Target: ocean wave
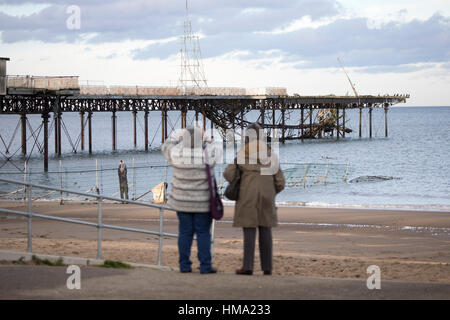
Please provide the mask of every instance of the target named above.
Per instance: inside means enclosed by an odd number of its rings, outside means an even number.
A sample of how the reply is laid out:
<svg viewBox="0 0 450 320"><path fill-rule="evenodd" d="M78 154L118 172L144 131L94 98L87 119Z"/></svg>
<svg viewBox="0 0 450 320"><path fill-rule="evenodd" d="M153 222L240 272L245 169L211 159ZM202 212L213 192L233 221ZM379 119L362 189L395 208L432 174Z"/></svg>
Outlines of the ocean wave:
<svg viewBox="0 0 450 320"><path fill-rule="evenodd" d="M384 205L380 204L346 204L336 203L314 202L288 201L277 201L276 205L280 207L299 207L322 208L349 209L375 209L403 210L426 211L450 211L450 206L444 205L422 205L400 204L388 204Z"/></svg>
<svg viewBox="0 0 450 320"><path fill-rule="evenodd" d="M337 203L315 202L291 201L276 201L276 206L280 207L303 208L301 207L314 208L319 208L342 209L370 209L377 210L381 209L388 210L401 210L424 211L450 211L450 206L444 205L421 205L399 204L388 204L384 205L378 204L347 204ZM226 206L234 206L235 202L234 201L224 200L223 203Z"/></svg>

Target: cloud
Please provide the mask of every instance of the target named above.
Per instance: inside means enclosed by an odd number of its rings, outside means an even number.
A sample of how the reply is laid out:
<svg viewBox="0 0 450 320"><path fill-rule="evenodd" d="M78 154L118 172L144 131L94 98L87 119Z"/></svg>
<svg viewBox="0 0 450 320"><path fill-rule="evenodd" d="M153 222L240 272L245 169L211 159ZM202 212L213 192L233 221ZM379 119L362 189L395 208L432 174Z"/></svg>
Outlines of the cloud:
<svg viewBox="0 0 450 320"><path fill-rule="evenodd" d="M335 0L286 0L282 1L262 0L192 0L189 6L194 29L202 34L201 45L203 57L210 58L240 52L235 58L242 60L263 60L272 59L299 68L321 68L338 66L336 58L341 57L347 67L366 67L367 72L377 72L375 66L401 66L423 63L448 62L450 57L450 18L441 14L436 14L426 20L390 21L374 26L369 18L344 16L342 6ZM130 40L154 40L154 42L138 49L129 49L133 59L142 60L157 58L164 59L177 53L181 47L181 40L175 40L182 34L185 12L184 1L180 0L117 0L105 1L81 0L77 2L81 9L81 30L70 30L66 29L67 7L74 1L56 0L38 0L34 4L49 4L42 10L27 16L11 16L0 12L0 22L1 42L8 43L35 40L51 43L66 42L86 42L92 45ZM0 4L25 5L27 0L0 0ZM398 70L414 70L414 67L403 67Z"/></svg>
<svg viewBox="0 0 450 320"><path fill-rule="evenodd" d="M424 62L439 62L448 61L450 57L450 18L437 14L425 21L416 20L403 24L389 23L376 29L369 28L365 18L345 19L335 21L327 25L315 28L304 28L291 32L279 34L246 33L236 37L234 33L207 36L201 40L202 53L204 57L215 57L234 51L244 51L249 53L240 59L250 59L263 58L266 51L277 50L277 55L287 63L300 62L297 67L310 68L334 67L338 65L336 58L341 57L347 66L361 67L366 66L393 66ZM157 47L151 45L135 52L135 57L141 59L152 57L163 57L175 52L174 44Z"/></svg>
<svg viewBox="0 0 450 320"><path fill-rule="evenodd" d="M97 37L90 40L94 42L101 42L123 40L143 40L162 39L182 34L185 15L184 1L180 0L136 0L132 1L122 0L103 1L81 0L76 3L81 8L82 27L80 31L75 34L86 33L98 33ZM205 35L214 35L230 33L238 34L257 31L268 31L281 26L301 17L307 15L314 19L337 14L340 5L334 0L286 0L277 2L269 0L254 0L243 2L239 0L199 0L191 2L191 19L196 22L195 28ZM34 3L45 3L49 6L37 13L22 17L12 16L2 13L0 21L0 28L4 33L1 41L10 43L27 40L41 40L47 42L64 41L71 42L77 39L73 31L66 29L66 20L68 16L66 9L74 1L54 0L36 1ZM20 5L28 2L7 0L2 2L11 5Z"/></svg>

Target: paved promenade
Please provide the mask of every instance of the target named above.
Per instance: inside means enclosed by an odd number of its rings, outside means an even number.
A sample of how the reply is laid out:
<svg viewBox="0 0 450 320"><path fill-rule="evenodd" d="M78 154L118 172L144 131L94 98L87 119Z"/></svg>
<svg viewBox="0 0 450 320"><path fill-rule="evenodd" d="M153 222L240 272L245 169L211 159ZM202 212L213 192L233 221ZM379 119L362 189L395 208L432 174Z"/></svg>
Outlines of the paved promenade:
<svg viewBox="0 0 450 320"><path fill-rule="evenodd" d="M195 272L190 274L180 274L179 272L140 267L132 269L108 269L90 266L81 266L81 289L69 290L66 285L67 278L71 275L66 273L67 267L57 267L26 265L15 265L5 264L0 266L0 299L190 299L211 299L215 300L230 299L380 299L450 299L450 284L417 283L381 281L381 290L367 290L365 279L357 280L314 278L295 276L265 276L261 275L245 276L238 276L228 273L223 273L204 275Z"/></svg>

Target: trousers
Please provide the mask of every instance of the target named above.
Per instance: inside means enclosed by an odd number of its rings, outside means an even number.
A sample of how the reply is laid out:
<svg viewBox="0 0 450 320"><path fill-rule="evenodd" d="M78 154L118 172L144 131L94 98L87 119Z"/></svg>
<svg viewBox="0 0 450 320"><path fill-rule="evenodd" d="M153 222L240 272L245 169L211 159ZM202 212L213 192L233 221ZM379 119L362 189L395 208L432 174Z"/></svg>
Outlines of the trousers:
<svg viewBox="0 0 450 320"><path fill-rule="evenodd" d="M179 221L179 235L178 240L179 260L180 272L186 272L191 271L191 265L192 263L190 259L191 248L194 234L198 235L197 236L198 259L200 262L200 273L207 273L212 269L211 256L211 238L210 229L212 221L212 218L209 212L205 213L177 212L177 214Z"/></svg>
<svg viewBox="0 0 450 320"><path fill-rule="evenodd" d="M120 183L120 195L121 199L125 199L124 198L128 200L128 184L126 183Z"/></svg>
<svg viewBox="0 0 450 320"><path fill-rule="evenodd" d="M264 271L272 271L272 263L273 247L272 234L271 227L262 227L258 227L259 235L259 245L261 268ZM243 228L244 238L244 246L243 269L246 270L253 270L254 266L255 243L256 241L256 232L257 228Z"/></svg>

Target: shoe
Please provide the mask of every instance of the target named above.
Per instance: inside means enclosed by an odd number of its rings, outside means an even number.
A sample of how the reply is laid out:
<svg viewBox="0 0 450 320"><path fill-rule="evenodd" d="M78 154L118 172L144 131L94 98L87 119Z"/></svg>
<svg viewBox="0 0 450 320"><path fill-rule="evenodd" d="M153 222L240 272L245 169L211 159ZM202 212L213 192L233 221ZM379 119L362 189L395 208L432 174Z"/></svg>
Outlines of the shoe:
<svg viewBox="0 0 450 320"><path fill-rule="evenodd" d="M270 270L265 270L264 273L264 275L271 275L272 273L272 271Z"/></svg>
<svg viewBox="0 0 450 320"><path fill-rule="evenodd" d="M211 267L211 269L207 272L199 272L202 274L212 274L217 273L217 268L213 267Z"/></svg>
<svg viewBox="0 0 450 320"><path fill-rule="evenodd" d="M235 273L239 275L251 275L253 274L253 270L237 269Z"/></svg>

